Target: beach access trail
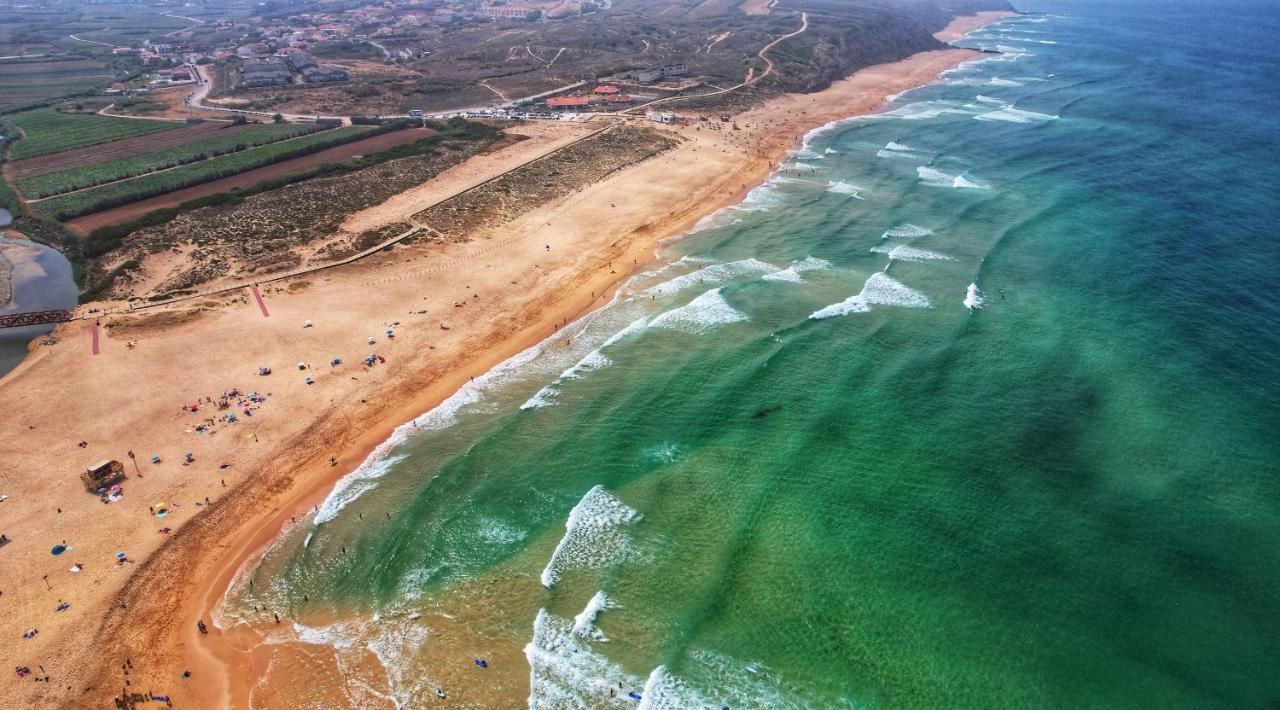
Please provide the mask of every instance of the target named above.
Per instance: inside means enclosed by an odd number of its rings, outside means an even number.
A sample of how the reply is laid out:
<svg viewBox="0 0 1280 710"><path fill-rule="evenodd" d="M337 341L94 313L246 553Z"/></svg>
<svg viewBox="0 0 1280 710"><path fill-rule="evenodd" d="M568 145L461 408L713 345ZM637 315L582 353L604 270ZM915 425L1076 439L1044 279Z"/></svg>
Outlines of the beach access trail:
<svg viewBox="0 0 1280 710"><path fill-rule="evenodd" d="M715 122L693 122L677 129L686 140L675 148L459 243L403 245L350 264L261 286L262 309L247 288L134 313L103 314L96 357L90 353L94 319L63 324L0 384L6 415L0 423L0 525L11 542L0 548L1 664L31 667L33 676L11 680L0 693L5 705L108 707L123 693L158 693L185 707L246 707L255 682L284 666L297 687L335 682L323 667L271 663L291 650L264 647L257 628L216 629L209 620L234 574L295 518L300 518L397 426L438 404L471 378L555 332L562 324L608 301L611 289L654 256L656 247L712 211L734 203L769 174L805 132L834 120L878 109L886 97L923 83L975 54L950 48L867 69L819 94L783 96L736 117L737 130ZM78 476L90 464L109 457L126 463L123 497L106 505L84 490ZM449 698L476 705L524 698L486 698L475 688L456 687ZM415 206L407 197L378 216L403 215ZM385 357L385 364L360 365L370 352ZM228 409L218 409L217 399L234 388ZM196 630L197 620L210 625L208 636ZM268 703L288 707L287 696Z"/></svg>

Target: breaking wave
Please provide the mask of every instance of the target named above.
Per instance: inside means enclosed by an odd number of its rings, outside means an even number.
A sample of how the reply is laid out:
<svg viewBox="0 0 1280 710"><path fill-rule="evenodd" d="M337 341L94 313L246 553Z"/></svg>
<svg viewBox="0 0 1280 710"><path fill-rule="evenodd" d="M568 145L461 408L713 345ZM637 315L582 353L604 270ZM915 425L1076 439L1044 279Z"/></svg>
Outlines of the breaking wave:
<svg viewBox="0 0 1280 710"><path fill-rule="evenodd" d="M984 303L984 299L980 290L975 283L971 283L967 288L963 304L967 308L971 310L981 309Z"/></svg>
<svg viewBox="0 0 1280 710"><path fill-rule="evenodd" d="M877 272L867 279L860 293L841 302L827 306L810 315L810 319L818 320L852 314L870 312L872 305L914 308L928 308L932 305L925 295L900 283L882 272Z"/></svg>
<svg viewBox="0 0 1280 710"><path fill-rule="evenodd" d="M702 294L686 305L661 314L650 321L648 325L653 328L669 329L695 333L701 333L712 327L737 322L743 322L748 320L746 316L732 307L724 298L719 287Z"/></svg>
<svg viewBox="0 0 1280 710"><path fill-rule="evenodd" d="M551 588L566 569L597 569L616 561L626 550L627 540L620 528L622 524L633 520L637 515L636 511L620 501L598 484L589 490L570 512L566 522L566 531L541 574L540 579L544 587Z"/></svg>
<svg viewBox="0 0 1280 710"><path fill-rule="evenodd" d="M931 235L935 232L927 228L908 223L905 223L894 227L886 231L881 235L881 239L902 238L917 238Z"/></svg>
<svg viewBox="0 0 1280 710"><path fill-rule="evenodd" d="M747 275L772 273L780 270L776 266L754 259L745 259L726 263L712 264L692 272L679 276L646 289L641 293L650 294L672 294L694 285L719 284Z"/></svg>
<svg viewBox="0 0 1280 710"><path fill-rule="evenodd" d="M842 181L829 181L828 186L826 191L832 193L846 195L858 199L863 199L861 195L862 188Z"/></svg>
<svg viewBox="0 0 1280 710"><path fill-rule="evenodd" d="M829 269L832 263L823 259L810 256L794 262L786 269L762 276L762 280L771 281L800 282L801 278L800 274L806 271Z"/></svg>
<svg viewBox="0 0 1280 710"><path fill-rule="evenodd" d="M905 245L892 246L888 245L878 245L869 250L873 252L887 254L891 260L917 262L935 260L951 260L951 257L938 252L916 248Z"/></svg>
<svg viewBox="0 0 1280 710"><path fill-rule="evenodd" d="M574 620L573 631L577 636L587 638L600 642L604 642L608 640L602 631L595 626L596 619L601 611L613 608L617 608L617 604L608 598L602 590L596 592L583 611L576 616Z"/></svg>
<svg viewBox="0 0 1280 710"><path fill-rule="evenodd" d="M989 189L989 185L967 178L963 175L952 175L927 166L918 166L917 173L921 182L927 185L937 187L945 187L961 189Z"/></svg>

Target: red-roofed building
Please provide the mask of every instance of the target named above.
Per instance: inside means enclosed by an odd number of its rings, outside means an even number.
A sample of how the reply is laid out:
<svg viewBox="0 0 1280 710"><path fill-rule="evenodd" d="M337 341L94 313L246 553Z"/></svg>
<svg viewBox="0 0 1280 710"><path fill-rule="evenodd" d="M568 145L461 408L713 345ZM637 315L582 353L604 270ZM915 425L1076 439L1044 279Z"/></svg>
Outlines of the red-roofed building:
<svg viewBox="0 0 1280 710"><path fill-rule="evenodd" d="M611 95L605 96L605 101L611 104L626 104L631 103L634 101L633 97L627 94L620 94L616 95Z"/></svg>
<svg viewBox="0 0 1280 710"><path fill-rule="evenodd" d="M575 108L584 108L588 106L589 102L589 98L585 96L561 96L546 99L548 107L558 110L563 110Z"/></svg>
<svg viewBox="0 0 1280 710"><path fill-rule="evenodd" d="M593 91L597 94L606 95L618 94L620 90L618 87L605 85L599 85Z"/></svg>

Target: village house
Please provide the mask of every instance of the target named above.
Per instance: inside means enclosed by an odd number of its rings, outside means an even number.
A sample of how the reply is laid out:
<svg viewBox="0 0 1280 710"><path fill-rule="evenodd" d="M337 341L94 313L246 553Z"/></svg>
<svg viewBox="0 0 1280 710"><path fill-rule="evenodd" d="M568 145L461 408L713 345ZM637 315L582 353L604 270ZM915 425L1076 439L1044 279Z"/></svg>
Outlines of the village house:
<svg viewBox="0 0 1280 710"><path fill-rule="evenodd" d="M245 58L241 64L241 71L244 87L256 87L289 84L291 79L291 72L283 59L272 57L263 59Z"/></svg>
<svg viewBox="0 0 1280 710"><path fill-rule="evenodd" d="M673 64L660 67L635 71L630 74L637 80L642 83L651 83L671 78L689 75L687 65L683 64Z"/></svg>
<svg viewBox="0 0 1280 710"><path fill-rule="evenodd" d="M583 96L560 96L546 99L547 106L554 110L565 110L584 109L588 107L590 101L589 97Z"/></svg>

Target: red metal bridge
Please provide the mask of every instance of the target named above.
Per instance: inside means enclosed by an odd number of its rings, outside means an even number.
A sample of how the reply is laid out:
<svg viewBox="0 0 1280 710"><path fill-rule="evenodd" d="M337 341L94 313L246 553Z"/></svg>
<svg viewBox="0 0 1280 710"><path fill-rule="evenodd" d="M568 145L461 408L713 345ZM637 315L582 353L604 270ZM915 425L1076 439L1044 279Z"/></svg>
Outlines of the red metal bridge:
<svg viewBox="0 0 1280 710"><path fill-rule="evenodd" d="M0 328L7 328L49 324L65 322L72 320L72 311L59 309L0 315Z"/></svg>

